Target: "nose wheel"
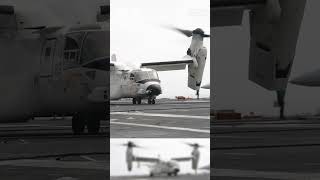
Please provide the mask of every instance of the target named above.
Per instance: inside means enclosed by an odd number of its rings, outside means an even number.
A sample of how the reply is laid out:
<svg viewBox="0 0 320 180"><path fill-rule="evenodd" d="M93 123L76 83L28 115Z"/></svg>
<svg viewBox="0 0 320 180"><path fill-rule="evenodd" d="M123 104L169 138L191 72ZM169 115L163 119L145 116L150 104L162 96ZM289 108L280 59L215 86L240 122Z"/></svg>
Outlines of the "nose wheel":
<svg viewBox="0 0 320 180"><path fill-rule="evenodd" d="M148 104L155 104L155 98L149 97L148 100Z"/></svg>
<svg viewBox="0 0 320 180"><path fill-rule="evenodd" d="M133 104L141 104L142 100L141 98L133 98L132 101Z"/></svg>
<svg viewBox="0 0 320 180"><path fill-rule="evenodd" d="M91 134L98 134L100 129L100 120L103 119L103 115L98 115L95 113L77 113L73 116L72 121L72 129L74 134L84 134L85 130L85 127L87 127L88 133Z"/></svg>

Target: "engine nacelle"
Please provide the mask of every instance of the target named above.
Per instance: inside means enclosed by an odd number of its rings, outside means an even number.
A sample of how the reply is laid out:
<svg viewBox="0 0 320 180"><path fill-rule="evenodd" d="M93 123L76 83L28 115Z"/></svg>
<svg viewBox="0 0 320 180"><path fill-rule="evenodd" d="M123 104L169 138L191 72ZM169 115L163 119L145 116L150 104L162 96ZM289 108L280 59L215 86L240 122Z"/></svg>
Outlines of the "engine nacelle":
<svg viewBox="0 0 320 180"><path fill-rule="evenodd" d="M191 163L192 167L193 170L197 170L198 169L198 165L200 157L200 151L198 149L194 149L192 152L192 159Z"/></svg>
<svg viewBox="0 0 320 180"><path fill-rule="evenodd" d="M194 59L195 63L188 65L188 87L194 90L199 90L201 85L204 69L207 57L207 49L204 47L202 47L199 51L197 57L196 55L196 59Z"/></svg>
<svg viewBox="0 0 320 180"><path fill-rule="evenodd" d="M132 165L134 160L133 149L132 147L128 147L126 153L126 160L128 172L129 171L133 170L132 169Z"/></svg>
<svg viewBox="0 0 320 180"><path fill-rule="evenodd" d="M15 12L13 6L1 5L0 6L0 37L12 37L17 31L17 20Z"/></svg>
<svg viewBox="0 0 320 180"><path fill-rule="evenodd" d="M250 80L269 90L282 90L286 89L287 84L293 62L302 19L303 19L304 11L306 0L301 0L293 2L289 0L269 0L265 6L257 9L251 10L250 15L251 43L250 47L249 80Z"/></svg>

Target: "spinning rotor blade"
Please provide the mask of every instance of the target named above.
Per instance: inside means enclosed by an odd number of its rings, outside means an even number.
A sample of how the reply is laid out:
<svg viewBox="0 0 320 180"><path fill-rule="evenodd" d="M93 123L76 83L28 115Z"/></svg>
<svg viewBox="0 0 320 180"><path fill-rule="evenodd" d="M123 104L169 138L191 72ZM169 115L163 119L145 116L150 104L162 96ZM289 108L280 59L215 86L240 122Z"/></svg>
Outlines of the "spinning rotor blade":
<svg viewBox="0 0 320 180"><path fill-rule="evenodd" d="M209 34L205 34L205 32L200 28L198 28L194 30L190 30L182 29L174 27L168 27L171 29L179 32L180 33L181 33L188 37L191 37L195 34L201 35L203 37L210 37L210 35Z"/></svg>
<svg viewBox="0 0 320 180"><path fill-rule="evenodd" d="M197 143L184 143L191 147L196 147L201 148L205 146L200 145Z"/></svg>
<svg viewBox="0 0 320 180"><path fill-rule="evenodd" d="M129 143L121 144L123 146L135 148L145 148L143 147L138 145L131 141L127 142Z"/></svg>
<svg viewBox="0 0 320 180"><path fill-rule="evenodd" d="M181 33L188 37L191 37L193 35L191 30L186 30L178 28L173 27L170 29L172 29Z"/></svg>

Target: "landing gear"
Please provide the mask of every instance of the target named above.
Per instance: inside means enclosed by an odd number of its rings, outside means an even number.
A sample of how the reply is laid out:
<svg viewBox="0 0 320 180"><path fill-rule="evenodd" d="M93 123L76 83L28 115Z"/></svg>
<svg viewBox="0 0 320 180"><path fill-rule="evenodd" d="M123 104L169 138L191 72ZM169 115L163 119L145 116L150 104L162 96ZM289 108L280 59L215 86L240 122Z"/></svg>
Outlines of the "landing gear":
<svg viewBox="0 0 320 180"><path fill-rule="evenodd" d="M89 134L98 134L100 129L100 120L99 116L92 115L94 116L90 117L92 118L88 117L87 122L87 129Z"/></svg>
<svg viewBox="0 0 320 180"><path fill-rule="evenodd" d="M155 98L151 97L149 97L148 100L148 104L155 104Z"/></svg>
<svg viewBox="0 0 320 180"><path fill-rule="evenodd" d="M84 134L85 126L87 126L87 129L89 134L98 134L100 129L100 121L103 117L104 116L100 116L95 113L77 113L73 116L72 121L72 127L73 133L78 135L80 134Z"/></svg>
<svg viewBox="0 0 320 180"><path fill-rule="evenodd" d="M136 98L133 98L132 101L133 104L136 104Z"/></svg>
<svg viewBox="0 0 320 180"><path fill-rule="evenodd" d="M281 120L284 120L285 118L284 114L285 106L285 100L284 100L285 98L286 90L282 91L277 91L277 98L280 110L279 111L279 116Z"/></svg>
<svg viewBox="0 0 320 180"><path fill-rule="evenodd" d="M85 120L82 116L81 117L79 113L76 113L72 118L72 129L74 134L82 134L84 133L85 125Z"/></svg>
<svg viewBox="0 0 320 180"><path fill-rule="evenodd" d="M199 90L196 90L197 101L198 99L199 101Z"/></svg>
<svg viewBox="0 0 320 180"><path fill-rule="evenodd" d="M141 98L133 98L132 100L133 104L141 104L142 100Z"/></svg>

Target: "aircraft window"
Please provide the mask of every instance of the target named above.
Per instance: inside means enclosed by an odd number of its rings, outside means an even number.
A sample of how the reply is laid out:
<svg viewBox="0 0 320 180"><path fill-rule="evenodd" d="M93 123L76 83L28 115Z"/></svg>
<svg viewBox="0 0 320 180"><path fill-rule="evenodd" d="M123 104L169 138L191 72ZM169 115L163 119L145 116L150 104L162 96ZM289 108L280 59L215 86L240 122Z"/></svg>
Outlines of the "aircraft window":
<svg viewBox="0 0 320 180"><path fill-rule="evenodd" d="M105 57L108 57L109 55L108 33L105 31L95 31L93 32L88 32L86 37L85 38L83 45L81 56L81 60L80 60L82 64L86 62Z"/></svg>
<svg viewBox="0 0 320 180"><path fill-rule="evenodd" d="M76 59L76 52L70 52L70 59Z"/></svg>
<svg viewBox="0 0 320 180"><path fill-rule="evenodd" d="M141 72L136 72L135 75L135 79L136 81L140 81L148 79L154 79L152 80L157 79L159 79L156 71L139 71Z"/></svg>
<svg viewBox="0 0 320 180"><path fill-rule="evenodd" d="M130 76L130 80L134 80L134 76L135 78L134 74L131 73Z"/></svg>
<svg viewBox="0 0 320 180"><path fill-rule="evenodd" d="M84 36L84 33L72 33L67 35L65 40L64 57L64 68L66 69L74 66L75 65L79 64L79 56L81 44L82 41Z"/></svg>

